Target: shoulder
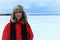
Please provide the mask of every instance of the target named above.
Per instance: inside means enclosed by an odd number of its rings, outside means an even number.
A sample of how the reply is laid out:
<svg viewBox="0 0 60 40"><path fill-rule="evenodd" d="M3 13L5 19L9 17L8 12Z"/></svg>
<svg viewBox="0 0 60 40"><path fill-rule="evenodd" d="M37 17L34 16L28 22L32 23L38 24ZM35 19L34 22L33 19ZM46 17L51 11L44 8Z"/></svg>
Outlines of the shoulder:
<svg viewBox="0 0 60 40"><path fill-rule="evenodd" d="M30 24L28 23L25 24L29 27L30 27Z"/></svg>
<svg viewBox="0 0 60 40"><path fill-rule="evenodd" d="M9 26L10 24L10 22L5 25L5 26Z"/></svg>
<svg viewBox="0 0 60 40"><path fill-rule="evenodd" d="M10 27L10 22L5 25L5 29L9 29Z"/></svg>

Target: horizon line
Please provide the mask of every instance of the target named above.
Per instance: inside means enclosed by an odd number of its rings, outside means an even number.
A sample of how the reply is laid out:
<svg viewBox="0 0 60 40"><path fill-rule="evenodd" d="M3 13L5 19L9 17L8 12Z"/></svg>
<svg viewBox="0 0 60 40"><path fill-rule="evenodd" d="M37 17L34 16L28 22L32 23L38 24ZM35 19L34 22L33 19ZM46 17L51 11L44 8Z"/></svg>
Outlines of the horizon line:
<svg viewBox="0 0 60 40"><path fill-rule="evenodd" d="M43 15L41 16L47 15L45 16L52 15L60 15L60 14L28 14L26 15L35 16L40 16ZM0 16L10 16L12 14L0 14Z"/></svg>

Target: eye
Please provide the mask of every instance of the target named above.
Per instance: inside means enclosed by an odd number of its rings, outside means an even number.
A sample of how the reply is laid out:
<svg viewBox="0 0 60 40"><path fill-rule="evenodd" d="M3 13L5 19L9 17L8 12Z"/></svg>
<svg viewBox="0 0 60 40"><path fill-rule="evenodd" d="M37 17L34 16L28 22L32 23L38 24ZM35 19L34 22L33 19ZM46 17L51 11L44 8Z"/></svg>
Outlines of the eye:
<svg viewBox="0 0 60 40"><path fill-rule="evenodd" d="M13 13L17 13L19 12L15 12Z"/></svg>
<svg viewBox="0 0 60 40"><path fill-rule="evenodd" d="M19 11L19 13L22 13L22 11Z"/></svg>

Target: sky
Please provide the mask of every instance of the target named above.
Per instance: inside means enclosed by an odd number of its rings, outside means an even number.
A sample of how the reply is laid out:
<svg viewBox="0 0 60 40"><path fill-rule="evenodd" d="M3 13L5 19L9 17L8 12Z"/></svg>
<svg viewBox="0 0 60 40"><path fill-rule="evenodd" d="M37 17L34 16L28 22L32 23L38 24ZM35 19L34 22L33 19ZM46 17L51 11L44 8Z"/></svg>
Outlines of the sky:
<svg viewBox="0 0 60 40"><path fill-rule="evenodd" d="M60 14L60 0L0 0L0 13L11 13L13 9L13 7L17 5L18 4L22 5L23 6L26 13L35 13L33 14L37 13L41 14L39 13L48 14Z"/></svg>

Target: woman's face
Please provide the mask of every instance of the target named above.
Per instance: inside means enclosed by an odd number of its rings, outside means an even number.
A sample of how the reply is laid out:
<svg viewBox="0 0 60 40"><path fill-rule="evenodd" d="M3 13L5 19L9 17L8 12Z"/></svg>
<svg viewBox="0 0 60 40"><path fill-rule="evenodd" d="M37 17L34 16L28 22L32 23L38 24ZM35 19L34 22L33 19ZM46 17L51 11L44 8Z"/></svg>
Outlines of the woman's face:
<svg viewBox="0 0 60 40"><path fill-rule="evenodd" d="M15 17L18 21L19 20L22 18L22 12L15 12Z"/></svg>

